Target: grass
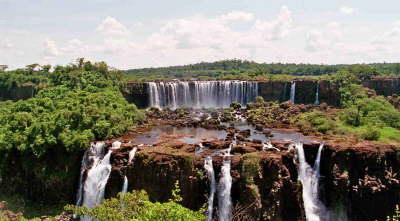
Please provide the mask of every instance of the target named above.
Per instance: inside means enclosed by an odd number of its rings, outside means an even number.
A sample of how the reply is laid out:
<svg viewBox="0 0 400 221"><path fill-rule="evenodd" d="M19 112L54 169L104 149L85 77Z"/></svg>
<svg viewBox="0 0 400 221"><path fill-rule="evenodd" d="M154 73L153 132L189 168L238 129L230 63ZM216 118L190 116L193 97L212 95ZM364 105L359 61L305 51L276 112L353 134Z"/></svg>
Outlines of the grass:
<svg viewBox="0 0 400 221"><path fill-rule="evenodd" d="M380 137L377 141L384 143L391 143L395 142L396 143L400 142L400 130L395 128L389 127L384 127L382 128L378 128L380 133ZM370 130L370 126L364 126L356 127L348 125L342 122L338 122L338 130L344 132L344 134L348 134L348 135L352 134L361 137L361 134L367 130Z"/></svg>
<svg viewBox="0 0 400 221"><path fill-rule="evenodd" d="M36 217L47 216L52 217L61 214L65 205L43 205L31 202L27 200L26 200L21 196L13 194L1 193L0 194L0 201L4 201L7 202L7 210L9 210L15 213L17 213L22 212L25 218L31 219Z"/></svg>

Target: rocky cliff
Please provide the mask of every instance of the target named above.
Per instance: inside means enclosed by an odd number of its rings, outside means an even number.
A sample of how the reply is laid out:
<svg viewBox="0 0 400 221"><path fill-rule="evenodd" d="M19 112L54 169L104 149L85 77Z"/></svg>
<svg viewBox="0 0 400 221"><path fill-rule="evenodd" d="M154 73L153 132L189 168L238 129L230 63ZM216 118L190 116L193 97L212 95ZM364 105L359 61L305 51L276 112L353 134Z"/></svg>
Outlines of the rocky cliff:
<svg viewBox="0 0 400 221"><path fill-rule="evenodd" d="M335 106L339 105L340 101L338 90L331 82L325 80L319 81L308 79L298 79L291 81L260 81L258 86L259 88L259 95L263 97L267 101L276 101L281 102L289 100L291 87L292 82L296 82L295 102L297 103L310 104L316 101L317 89L319 93L319 102ZM397 94L400 94L400 78L377 78L375 79L362 81L362 86L375 90L378 95L389 96ZM149 95L146 83L130 83L127 87L125 96L129 102L133 102L139 107L144 108L148 106Z"/></svg>
<svg viewBox="0 0 400 221"><path fill-rule="evenodd" d="M321 179L320 198L328 207L333 217L342 217L347 216L353 221L385 220L385 216L391 213L396 203L400 202L400 176L396 173L400 168L400 151L394 147L387 145L376 146L369 144L360 144L353 146L343 146L327 143L323 149L321 163ZM240 214L244 220L271 220L284 221L305 220L302 198L302 187L298 179L298 174L294 151L288 151L289 142L276 141L272 144L282 151L261 151L261 144L247 143L234 146L232 150L233 156L231 157L232 167L231 173L233 178L232 195L234 207L234 214ZM113 155L113 170L106 191L108 197L116 195L121 189L124 174L129 178L129 190L138 189L143 189L148 192L152 200L167 201L177 179L180 183L185 206L194 209L198 209L207 203L207 197L209 189L209 182L204 169L204 157L213 151L209 150L199 155L194 155L194 146L176 142L172 142L169 147L156 147L149 149L140 149L132 164L127 164L129 144L117 151ZM307 161L311 166L316 158L319 143L306 143L304 147ZM218 176L222 163L222 157L215 156L213 160L215 172ZM211 144L210 148L221 148L225 146L218 143Z"/></svg>

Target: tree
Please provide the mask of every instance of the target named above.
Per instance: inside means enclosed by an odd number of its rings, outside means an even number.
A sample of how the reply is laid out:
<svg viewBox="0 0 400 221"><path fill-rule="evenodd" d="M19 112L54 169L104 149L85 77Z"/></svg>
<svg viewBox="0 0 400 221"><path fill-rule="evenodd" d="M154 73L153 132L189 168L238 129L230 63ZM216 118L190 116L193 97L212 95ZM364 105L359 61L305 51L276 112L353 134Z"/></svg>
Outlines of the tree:
<svg viewBox="0 0 400 221"><path fill-rule="evenodd" d="M5 71L8 67L8 65L0 65L0 71Z"/></svg>

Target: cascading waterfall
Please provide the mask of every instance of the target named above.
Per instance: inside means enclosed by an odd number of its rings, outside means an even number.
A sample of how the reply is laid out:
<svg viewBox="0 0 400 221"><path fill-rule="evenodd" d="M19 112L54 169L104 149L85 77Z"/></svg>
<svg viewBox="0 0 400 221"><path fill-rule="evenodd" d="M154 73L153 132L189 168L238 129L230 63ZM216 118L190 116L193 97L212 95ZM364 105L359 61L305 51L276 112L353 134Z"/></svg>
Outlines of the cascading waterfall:
<svg viewBox="0 0 400 221"><path fill-rule="evenodd" d="M229 221L233 218L231 217L232 207L231 196L232 178L230 173L231 167L231 161L229 160L224 160L221 169L221 177L219 181L218 192L219 193L218 198L219 220L220 221Z"/></svg>
<svg viewBox="0 0 400 221"><path fill-rule="evenodd" d="M104 195L105 187L107 183L111 170L111 166L110 159L112 151L110 149L104 156L105 150L105 143L101 142L96 143L91 145L91 146L86 152L82 161L80 182L77 197L77 206L85 206L91 208L98 204L104 199ZM83 183L83 173L89 168L86 179ZM87 221L92 220L91 217L85 216L80 220ZM90 167L88 164L93 162Z"/></svg>
<svg viewBox="0 0 400 221"><path fill-rule="evenodd" d="M126 176L124 176L124 180L121 192L122 194L126 194L128 190L128 180Z"/></svg>
<svg viewBox="0 0 400 221"><path fill-rule="evenodd" d="M295 102L295 98L296 86L296 82L294 81L292 81L291 84L290 98L290 102L294 104Z"/></svg>
<svg viewBox="0 0 400 221"><path fill-rule="evenodd" d="M219 217L219 221L230 221L232 218L232 207L231 196L232 178L230 173L231 167L231 161L226 159L225 158L231 156L230 153L233 145L236 144L236 136L235 136L231 144L224 154L224 157L223 164L221 168L221 176L219 181L218 190L218 201Z"/></svg>
<svg viewBox="0 0 400 221"><path fill-rule="evenodd" d="M129 156L128 163L131 163L134 158L137 151L137 147L135 147L129 152Z"/></svg>
<svg viewBox="0 0 400 221"><path fill-rule="evenodd" d="M228 107L233 102L238 102L243 105L244 105L255 100L256 96L258 96L258 82L242 81L234 80L236 81L185 81L163 82L148 82L149 104L152 107L156 107L161 108L170 107L174 109L181 106L188 106L196 108L207 108L214 107L223 108Z"/></svg>
<svg viewBox="0 0 400 221"><path fill-rule="evenodd" d="M213 209L214 197L216 190L216 183L214 171L213 167L212 158L211 156L207 156L205 160L205 162L204 167L207 172L208 179L210 180L210 193L208 199L207 217L207 221L211 221L213 217Z"/></svg>
<svg viewBox="0 0 400 221"><path fill-rule="evenodd" d="M324 221L329 219L329 214L326 207L324 205L319 199L318 195L318 191L320 174L320 160L323 147L323 143L319 146L318 153L313 168L306 162L305 155L302 142L295 144L296 147L299 166L298 165L299 174L299 178L302 184L303 188L303 200L306 217L307 221Z"/></svg>
<svg viewBox="0 0 400 221"><path fill-rule="evenodd" d="M315 105L319 105L319 80L317 83L316 94L316 98L314 103Z"/></svg>

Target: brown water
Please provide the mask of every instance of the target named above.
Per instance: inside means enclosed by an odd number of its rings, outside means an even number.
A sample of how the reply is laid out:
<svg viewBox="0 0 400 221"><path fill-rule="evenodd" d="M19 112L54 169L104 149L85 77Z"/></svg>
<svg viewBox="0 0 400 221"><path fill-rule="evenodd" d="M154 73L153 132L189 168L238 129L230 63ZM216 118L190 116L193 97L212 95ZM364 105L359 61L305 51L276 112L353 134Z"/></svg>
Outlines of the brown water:
<svg viewBox="0 0 400 221"><path fill-rule="evenodd" d="M183 135L179 140L189 144L195 144L204 141L208 140L225 139L227 135L226 131L222 130L206 129L202 128L184 127L179 128L165 125L155 128L136 137L133 142L152 145L157 143L160 135L172 135L176 134ZM314 141L302 135L302 134L290 131L271 129L270 130L273 136L272 139L296 142L310 142ZM257 140L266 141L271 139L270 137L267 137L262 133L256 130L253 126L249 124L245 121L237 121L229 123L224 123L224 125L229 126L233 126L239 130L245 130L250 129L251 135L246 139L252 140L256 139Z"/></svg>

